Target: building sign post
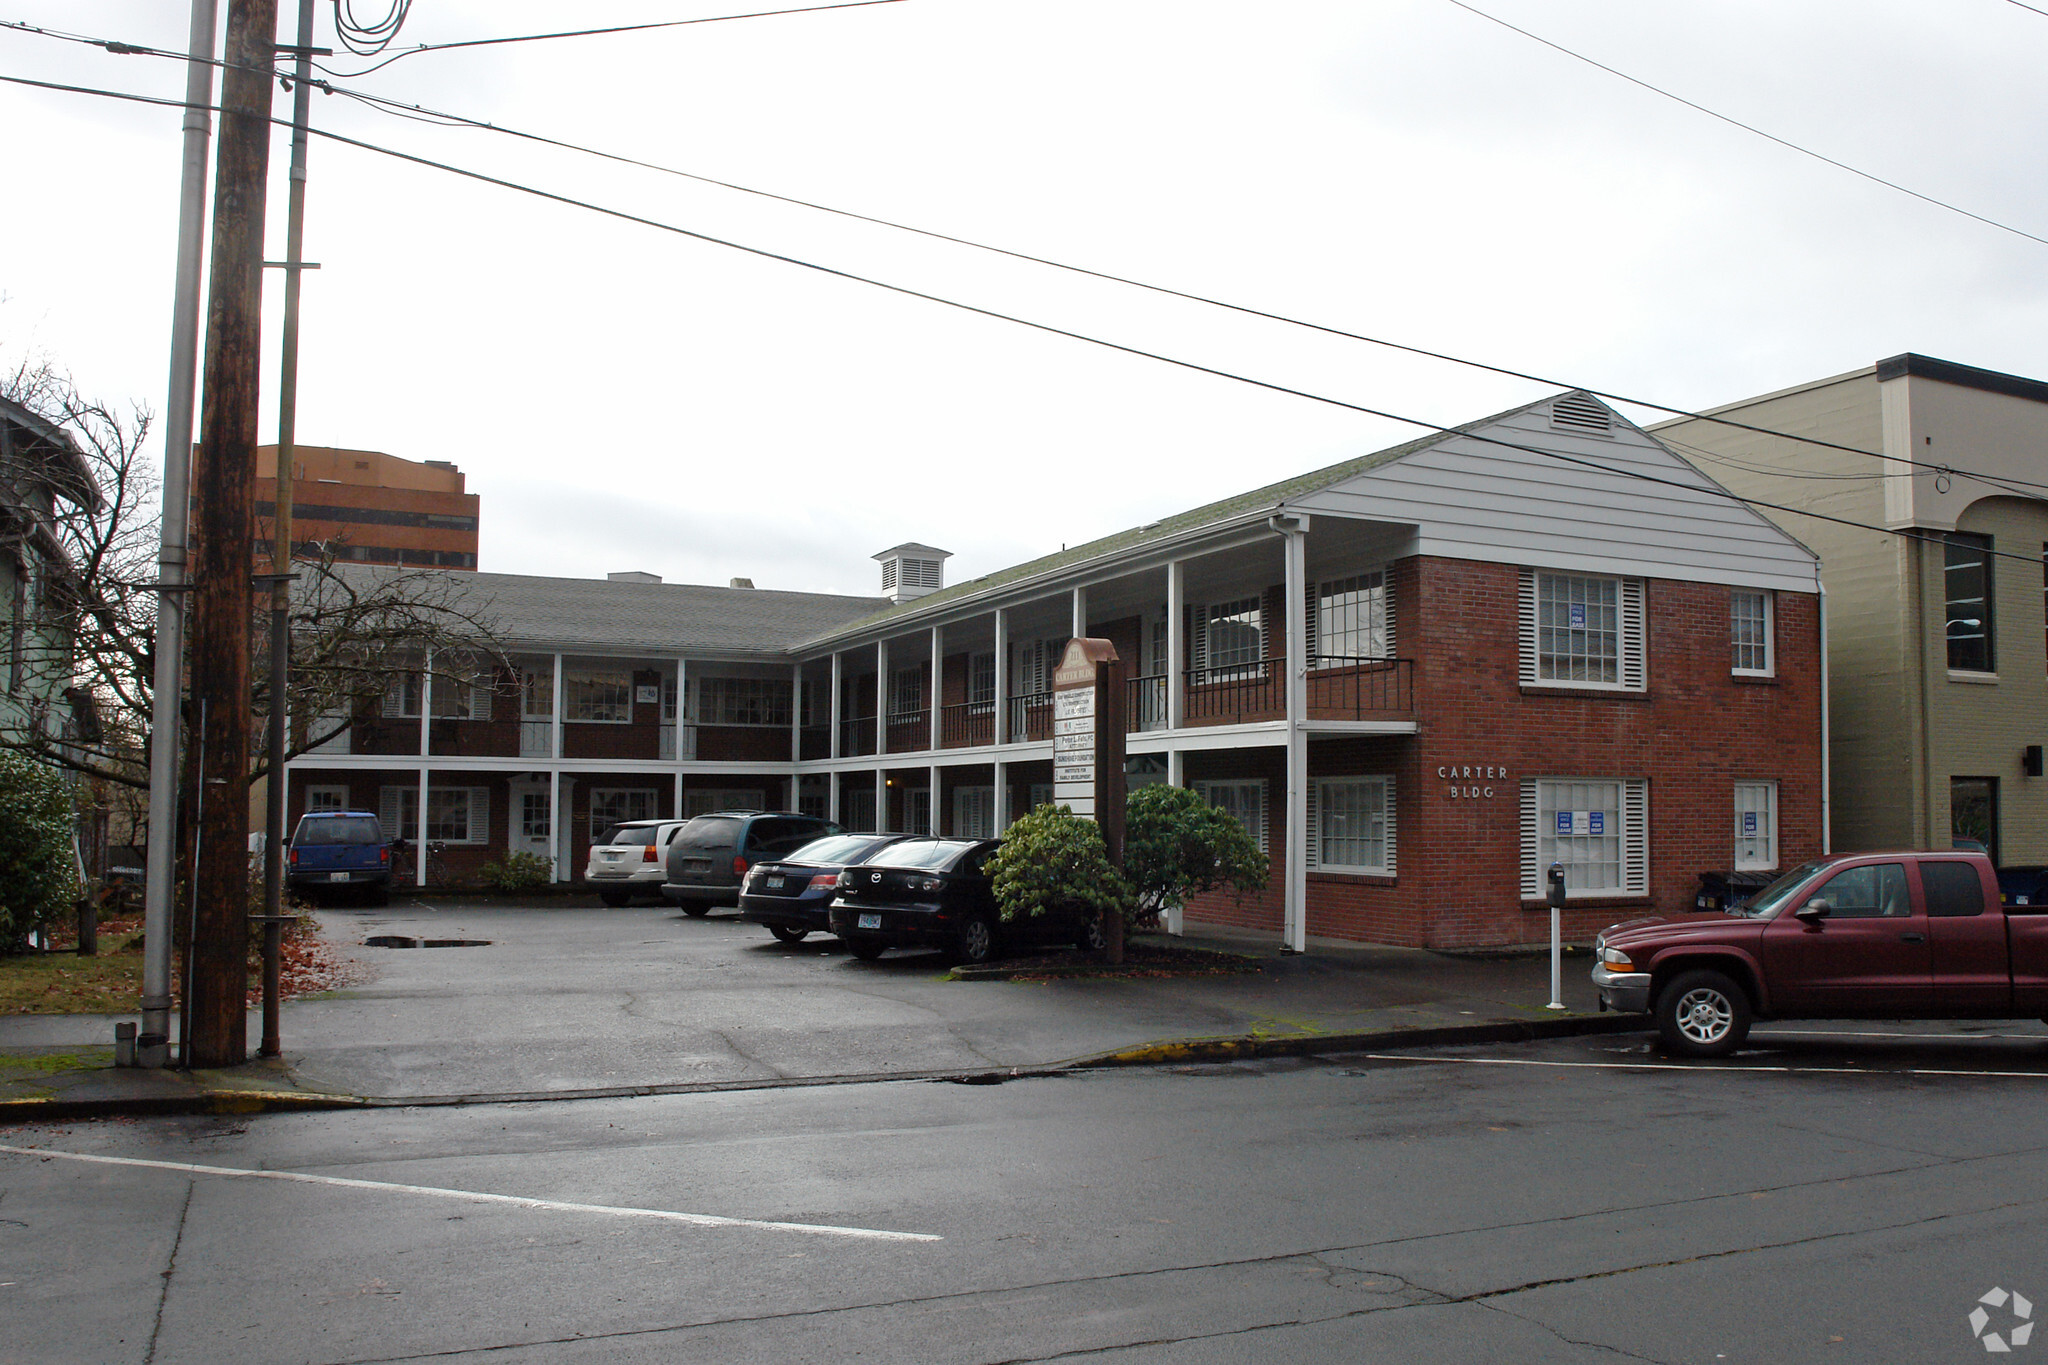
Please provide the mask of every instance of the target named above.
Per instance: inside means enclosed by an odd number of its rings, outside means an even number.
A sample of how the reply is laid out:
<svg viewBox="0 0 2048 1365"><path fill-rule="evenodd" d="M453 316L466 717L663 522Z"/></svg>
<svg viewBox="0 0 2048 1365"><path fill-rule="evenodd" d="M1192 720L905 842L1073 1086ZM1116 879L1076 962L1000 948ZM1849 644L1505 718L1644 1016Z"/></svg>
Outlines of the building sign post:
<svg viewBox="0 0 2048 1365"><path fill-rule="evenodd" d="M1054 803L1099 824L1111 866L1122 868L1125 807L1125 666L1108 639L1078 638L1070 640L1053 677ZM1112 961L1121 960L1122 916L1113 914L1105 926Z"/></svg>

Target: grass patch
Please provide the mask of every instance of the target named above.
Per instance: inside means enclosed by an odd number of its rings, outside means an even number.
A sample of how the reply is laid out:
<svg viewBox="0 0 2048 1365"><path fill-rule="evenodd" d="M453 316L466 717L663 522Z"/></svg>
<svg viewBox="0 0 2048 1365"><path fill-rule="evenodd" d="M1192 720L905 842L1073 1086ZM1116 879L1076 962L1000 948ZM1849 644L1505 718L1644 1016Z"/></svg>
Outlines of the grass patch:
<svg viewBox="0 0 2048 1365"><path fill-rule="evenodd" d="M133 1013L141 996L142 961L140 954L103 951L99 956L86 958L67 953L25 954L0 958L0 1014Z"/></svg>
<svg viewBox="0 0 2048 1365"><path fill-rule="evenodd" d="M52 1075L63 1072L104 1068L112 1064L113 1052L112 1048L96 1048L85 1051L55 1052L25 1055L21 1054L0 1055L0 1080L13 1079L16 1073Z"/></svg>

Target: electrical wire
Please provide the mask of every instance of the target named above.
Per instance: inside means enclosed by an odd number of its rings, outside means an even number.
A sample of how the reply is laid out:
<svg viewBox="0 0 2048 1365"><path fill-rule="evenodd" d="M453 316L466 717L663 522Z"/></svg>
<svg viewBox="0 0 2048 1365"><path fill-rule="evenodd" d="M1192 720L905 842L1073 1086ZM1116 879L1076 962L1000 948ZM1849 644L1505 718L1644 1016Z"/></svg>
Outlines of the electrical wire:
<svg viewBox="0 0 2048 1365"><path fill-rule="evenodd" d="M2008 0L2008 3L2012 4L2019 8L2044 17L2048 17L2048 11L2029 4L2023 3L2023 0Z"/></svg>
<svg viewBox="0 0 2048 1365"><path fill-rule="evenodd" d="M384 51L397 35L408 16L412 0L388 0L388 8L382 17L366 24L356 18L353 0L333 0L334 25L338 38L346 49L357 56L374 56Z"/></svg>
<svg viewBox="0 0 2048 1365"><path fill-rule="evenodd" d="M1622 80L1797 153L1934 206L2046 246L2047 238L1950 203L1801 145L1652 84L1475 7L1464 0L1444 0L1451 5Z"/></svg>
<svg viewBox="0 0 2048 1365"><path fill-rule="evenodd" d="M393 116L445 126L470 127L890 229L1283 324L1498 375L1559 388L1578 389L1616 403L1868 458L1885 459L1940 475L1964 477L2024 498L2039 495L2022 489L2048 490L2048 482L1989 476L1948 465L1895 456L1801 434L1781 431L1484 362L1304 320L1245 305L810 201L458 115L348 89L323 81L315 83L328 93L342 95ZM185 59L183 54L112 44L106 41L0 21L0 26L133 53ZM1783 477L1814 477L1781 470L1762 470Z"/></svg>
<svg viewBox="0 0 2048 1365"><path fill-rule="evenodd" d="M772 17L904 2L900 0L841 0L835 3L758 12L567 31L540 33L419 45L393 54L362 71L342 73L316 63L320 70L339 79L353 79L372 73L406 57L426 52L557 39L615 34L764 17ZM338 7L345 0L335 0Z"/></svg>

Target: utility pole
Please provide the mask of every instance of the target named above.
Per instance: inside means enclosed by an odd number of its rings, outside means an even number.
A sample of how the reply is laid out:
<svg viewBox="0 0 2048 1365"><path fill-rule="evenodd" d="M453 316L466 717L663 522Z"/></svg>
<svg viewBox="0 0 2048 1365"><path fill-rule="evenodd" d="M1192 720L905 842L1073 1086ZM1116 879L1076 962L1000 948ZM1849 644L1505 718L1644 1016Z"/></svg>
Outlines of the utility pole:
<svg viewBox="0 0 2048 1365"><path fill-rule="evenodd" d="M148 830L145 879L145 948L137 1063L161 1068L168 1058L179 765L187 579L187 527L200 294L216 7L214 0L193 0L191 11L169 387L166 415L157 619L154 646Z"/></svg>
<svg viewBox="0 0 2048 1365"><path fill-rule="evenodd" d="M263 934L262 1039L259 1052L262 1057L280 1057L280 968L282 927L289 918L283 909L286 820L285 760L288 752L289 622L293 553L293 495L300 283L303 270L319 268L302 261L310 91L311 58L330 51L311 47L315 0L299 0L297 42L295 46L293 135L289 178L286 261L277 264L286 272L272 542L270 660Z"/></svg>
<svg viewBox="0 0 2048 1365"><path fill-rule="evenodd" d="M258 432L262 260L276 35L277 0L229 0L212 234L212 255L198 463L192 690L209 701L198 744L203 811L194 877L196 907L186 1010L190 1020L187 1068L241 1065L247 1058L245 993L248 905L247 808L251 715L249 628L253 602L254 463Z"/></svg>

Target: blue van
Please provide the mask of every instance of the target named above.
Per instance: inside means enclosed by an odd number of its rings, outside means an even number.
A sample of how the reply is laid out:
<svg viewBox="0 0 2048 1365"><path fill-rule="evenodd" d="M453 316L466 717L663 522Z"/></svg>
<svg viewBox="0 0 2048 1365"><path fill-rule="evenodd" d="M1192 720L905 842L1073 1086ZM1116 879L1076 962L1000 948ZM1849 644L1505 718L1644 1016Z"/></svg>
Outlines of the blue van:
<svg viewBox="0 0 2048 1365"><path fill-rule="evenodd" d="M391 880L391 848L374 813L350 810L325 810L303 814L293 834L287 855L287 882L291 888L318 898L322 893L366 891L373 904L386 904Z"/></svg>

